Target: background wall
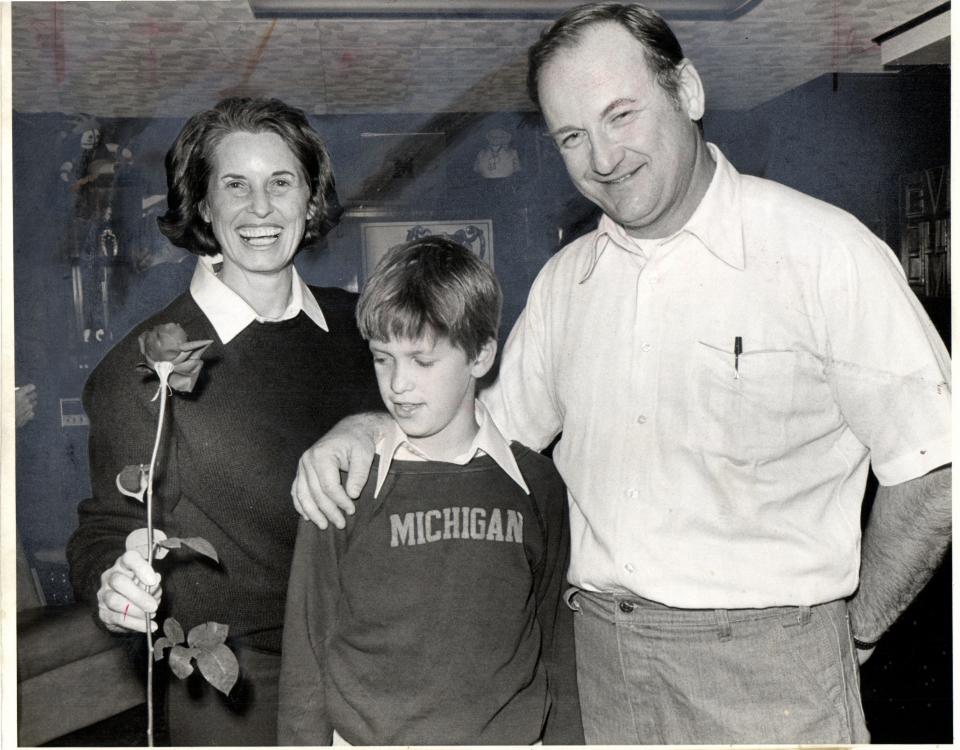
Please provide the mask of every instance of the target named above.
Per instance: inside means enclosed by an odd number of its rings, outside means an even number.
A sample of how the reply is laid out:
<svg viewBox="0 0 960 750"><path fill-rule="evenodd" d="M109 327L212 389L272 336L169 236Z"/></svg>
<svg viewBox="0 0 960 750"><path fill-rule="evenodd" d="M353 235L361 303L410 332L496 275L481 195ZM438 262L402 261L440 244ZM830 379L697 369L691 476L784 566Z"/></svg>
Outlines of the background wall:
<svg viewBox="0 0 960 750"><path fill-rule="evenodd" d="M133 157L119 164L108 187L118 251L108 258L77 255L78 193L60 177L61 164L80 155L77 121L60 113L14 114L14 234L17 384L35 382L40 390L37 417L17 433L17 527L49 602L70 601L62 548L77 522L75 508L88 491L85 426L63 426L63 410L82 418L75 402L92 367L129 327L186 287L192 258L178 262L154 227L158 204L144 210L144 199L165 193L163 158L184 120L101 119L103 139L129 149ZM296 262L309 283L355 288L360 274L361 225L366 221L489 219L493 224L494 266L505 292L503 337L521 310L526 293L539 268L563 243L592 227L597 213L570 185L560 159L535 116L517 113L310 117L328 141L346 214L338 227ZM860 75L823 76L751 111L709 113L704 130L741 171L777 180L847 209L897 248L898 244L898 175L949 162L949 77L935 68L913 76ZM875 741L949 742L951 738L950 581L947 565L881 646L863 672L864 696ZM73 307L73 267L92 270L91 295L105 268L110 276L105 340L82 342ZM472 168L491 128L506 129L523 167L516 175L486 180ZM424 147L411 162L380 158L362 133L426 133L440 133L441 147ZM930 310L949 342L949 303L931 300ZM145 270L147 260L159 257L168 261Z"/></svg>

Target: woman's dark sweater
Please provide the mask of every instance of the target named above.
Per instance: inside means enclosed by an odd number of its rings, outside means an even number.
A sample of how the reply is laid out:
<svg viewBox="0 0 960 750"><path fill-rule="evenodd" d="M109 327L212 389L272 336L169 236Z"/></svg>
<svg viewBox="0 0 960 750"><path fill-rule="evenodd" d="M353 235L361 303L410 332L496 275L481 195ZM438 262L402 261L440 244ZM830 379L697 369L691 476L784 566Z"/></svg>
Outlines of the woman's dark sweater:
<svg viewBox="0 0 960 750"><path fill-rule="evenodd" d="M190 340L213 339L194 392L171 396L155 490L155 525L170 536L203 537L217 549L220 564L178 550L155 565L162 576L163 596L158 622L172 615L187 629L211 619L229 625L233 641L276 653L280 648L285 594L298 517L292 505L290 490L301 453L343 416L381 406L369 354L353 319L356 295L337 289L312 287L330 330L326 333L302 313L292 320L270 323L253 322L225 346L189 293L182 294L163 311L136 327L105 358L90 376L84 392L84 405L90 420L90 460L92 496L79 505L79 527L69 541L67 552L75 594L95 607L101 574L123 553L125 537L131 530L145 526L145 507L117 492L114 478L125 465L149 462L155 433L159 401L152 401L159 385L156 375L135 368L143 358L136 343L139 332L164 322L180 323Z"/></svg>

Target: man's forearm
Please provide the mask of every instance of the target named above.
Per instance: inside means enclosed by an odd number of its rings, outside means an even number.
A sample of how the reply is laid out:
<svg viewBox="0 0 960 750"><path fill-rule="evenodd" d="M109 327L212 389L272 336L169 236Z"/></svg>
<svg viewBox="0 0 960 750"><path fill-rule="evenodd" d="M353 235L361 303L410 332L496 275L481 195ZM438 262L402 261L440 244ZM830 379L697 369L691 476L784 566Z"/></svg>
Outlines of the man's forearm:
<svg viewBox="0 0 960 750"><path fill-rule="evenodd" d="M945 467L918 478L898 485L878 489L863 537L859 588L850 603L850 618L855 639L865 644L875 643L905 609L929 580L941 562L951 539L951 467Z"/></svg>

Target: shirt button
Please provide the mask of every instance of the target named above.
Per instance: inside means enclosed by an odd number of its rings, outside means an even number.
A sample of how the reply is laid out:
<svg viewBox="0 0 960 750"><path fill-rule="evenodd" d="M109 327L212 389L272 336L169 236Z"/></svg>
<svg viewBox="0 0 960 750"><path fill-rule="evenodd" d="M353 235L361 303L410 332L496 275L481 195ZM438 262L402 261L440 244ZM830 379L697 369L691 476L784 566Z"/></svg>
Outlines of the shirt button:
<svg viewBox="0 0 960 750"><path fill-rule="evenodd" d="M641 414L637 417L636 422L639 424L645 424L647 420L646 416Z"/></svg>
<svg viewBox="0 0 960 750"><path fill-rule="evenodd" d="M645 343L643 344L642 344L641 348L643 352L648 352L652 348L650 343Z"/></svg>
<svg viewBox="0 0 960 750"><path fill-rule="evenodd" d="M628 563L624 565L624 569L629 573L633 573L635 571L635 567L632 563Z"/></svg>
<svg viewBox="0 0 960 750"><path fill-rule="evenodd" d="M628 490L625 493L629 498L634 499L638 497L638 490L632 488Z"/></svg>
<svg viewBox="0 0 960 750"><path fill-rule="evenodd" d="M621 612L628 613L632 612L635 607L631 602L625 601L621 601L619 604L619 608Z"/></svg>

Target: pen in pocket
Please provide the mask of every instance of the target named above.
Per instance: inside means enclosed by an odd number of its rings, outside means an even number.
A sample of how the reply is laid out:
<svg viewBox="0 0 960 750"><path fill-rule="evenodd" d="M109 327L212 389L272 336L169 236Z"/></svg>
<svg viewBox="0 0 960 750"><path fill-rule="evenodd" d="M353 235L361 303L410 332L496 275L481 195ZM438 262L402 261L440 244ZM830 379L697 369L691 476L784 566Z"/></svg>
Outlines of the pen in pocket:
<svg viewBox="0 0 960 750"><path fill-rule="evenodd" d="M735 378L739 379L739 360L743 350L742 336L736 336L734 342L734 356Z"/></svg>

